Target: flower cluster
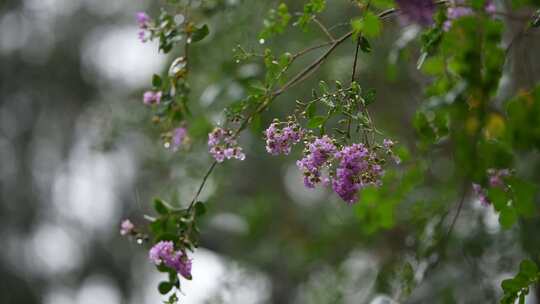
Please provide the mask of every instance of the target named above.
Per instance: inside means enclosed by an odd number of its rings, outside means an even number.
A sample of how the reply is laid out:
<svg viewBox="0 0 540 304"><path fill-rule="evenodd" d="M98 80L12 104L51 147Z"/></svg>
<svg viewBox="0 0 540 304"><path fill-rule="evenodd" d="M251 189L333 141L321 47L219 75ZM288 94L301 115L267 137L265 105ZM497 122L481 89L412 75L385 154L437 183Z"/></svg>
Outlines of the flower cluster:
<svg viewBox="0 0 540 304"><path fill-rule="evenodd" d="M144 104L149 105L151 105L156 104L156 105L160 104L162 96L162 92L160 91L155 92L153 91L146 91L143 96L143 100Z"/></svg>
<svg viewBox="0 0 540 304"><path fill-rule="evenodd" d="M464 0L455 0L447 9L446 16L447 14L447 19L442 26L445 31L449 31L452 25L453 21L459 18L470 15L474 14L474 11L469 7L464 5ZM496 11L496 7L493 1L486 1L484 8L485 12L490 15L494 15Z"/></svg>
<svg viewBox="0 0 540 304"><path fill-rule="evenodd" d="M303 136L303 131L300 127L296 122L289 121L288 123L280 123L279 121L274 121L264 132L266 140L266 148L267 152L273 155L277 155L282 154L288 155L291 150L293 145L299 143ZM282 127L283 124L287 126Z"/></svg>
<svg viewBox="0 0 540 304"><path fill-rule="evenodd" d="M192 266L192 262L183 251L178 250L178 251L174 249L174 245L172 241L160 241L151 248L149 252L149 259L157 266L162 265L162 264L174 270L185 278L190 279L192 278L191 271Z"/></svg>
<svg viewBox="0 0 540 304"><path fill-rule="evenodd" d="M306 150L305 157L298 161L297 162L297 166L304 171L304 185L309 188L314 188L316 184L322 181L326 184L329 182L328 178L322 178L321 170L328 165L331 158L337 151L337 149L331 138L325 135L323 137L317 138L307 146Z"/></svg>
<svg viewBox="0 0 540 304"><path fill-rule="evenodd" d="M488 169L487 172L489 182L489 186L493 188L500 188L507 192L509 189L504 180L504 178L508 177L512 174L509 169ZM487 190L477 183L473 183L472 188L473 186L473 193L483 205L490 205L491 203L487 195Z"/></svg>
<svg viewBox="0 0 540 304"><path fill-rule="evenodd" d="M244 160L246 155L242 152L242 148L239 146L233 133L231 130L220 128L215 128L209 135L208 144L210 153L216 161L220 163L227 159L234 158L240 160Z"/></svg>
<svg viewBox="0 0 540 304"><path fill-rule="evenodd" d="M375 149L371 151L362 144L354 144L340 148L337 147L333 139L326 135L323 136L315 139L308 143L305 149L303 158L297 161L297 166L303 171L304 179L304 185L308 188L314 188L319 182L326 186L331 185L333 190L345 201L350 204L357 201L357 192L368 185L380 186L382 184L381 180L384 172L382 168L383 159L378 156ZM395 156L391 150L394 145L393 141L385 139L382 146L386 154L392 157L398 163L400 162L399 157ZM271 125L265 133L275 133L276 126ZM268 139L267 142L267 148L268 152L274 154L275 149L268 149ZM335 171L332 170L332 165L335 161L337 163ZM327 175L323 176L325 170L329 171Z"/></svg>
<svg viewBox="0 0 540 304"><path fill-rule="evenodd" d="M333 178L332 185L333 190L345 201L350 204L356 202L357 198L357 192L364 187L370 185L380 186L381 182L381 178L383 174L382 167L375 153L371 152L362 144L353 144L353 145L345 147L340 151L335 153L335 157L339 162L335 177Z"/></svg>
<svg viewBox="0 0 540 304"><path fill-rule="evenodd" d="M136 15L136 19L139 26L140 31L139 29L138 36L139 38L143 43L147 41L146 32L149 27L149 26L151 19L145 12L138 12Z"/></svg>
<svg viewBox="0 0 540 304"><path fill-rule="evenodd" d="M482 205L486 206L491 204L491 202L488 197L486 191L479 184L473 183L472 188L473 186L473 192L474 194L478 199L481 203Z"/></svg>
<svg viewBox="0 0 540 304"><path fill-rule="evenodd" d="M487 172L489 180L489 185L492 187L497 187L501 188L505 190L508 188L503 179L510 176L512 174L511 173L509 169L488 169Z"/></svg>
<svg viewBox="0 0 540 304"><path fill-rule="evenodd" d="M121 223L120 228L120 234L123 236L125 236L133 233L135 229L135 227L133 223L128 219L126 219Z"/></svg>
<svg viewBox="0 0 540 304"><path fill-rule="evenodd" d="M386 155L387 154L393 159L395 163L399 165L401 162L401 158L392 151L394 150L392 150L395 144L394 141L393 141L389 139L384 139L383 142L383 146L386 151Z"/></svg>
<svg viewBox="0 0 540 304"><path fill-rule="evenodd" d="M436 6L433 0L396 0L405 21L417 23L421 25L427 26L433 24L433 15L435 11Z"/></svg>

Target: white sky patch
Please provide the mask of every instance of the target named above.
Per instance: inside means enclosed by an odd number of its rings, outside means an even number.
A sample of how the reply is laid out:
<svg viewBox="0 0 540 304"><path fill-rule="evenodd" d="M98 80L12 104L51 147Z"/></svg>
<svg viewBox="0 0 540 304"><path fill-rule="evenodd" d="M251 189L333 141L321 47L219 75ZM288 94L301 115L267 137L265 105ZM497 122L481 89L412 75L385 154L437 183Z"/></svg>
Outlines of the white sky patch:
<svg viewBox="0 0 540 304"><path fill-rule="evenodd" d="M103 276L98 275L94 275L85 280L82 285L77 294L75 303L78 304L122 304L122 298L117 286L110 278Z"/></svg>
<svg viewBox="0 0 540 304"><path fill-rule="evenodd" d="M34 234L29 241L25 243L26 247L25 253L25 257L30 268L29 271L36 272L51 276L65 273L75 269L80 265L83 258L83 250L80 243L75 236L59 226L51 224L43 224L37 228Z"/></svg>
<svg viewBox="0 0 540 304"><path fill-rule="evenodd" d="M111 27L102 27L92 31L84 41L82 51L82 59L85 72L91 74L90 79L94 80L108 89L114 83L115 89L130 92L135 89L151 86L151 79L154 72L159 74L164 65L167 57L162 53L158 53L158 47L157 42L150 42L142 43L137 36L138 29L134 24L133 26Z"/></svg>
<svg viewBox="0 0 540 304"><path fill-rule="evenodd" d="M88 231L98 231L109 234L117 232L117 221L121 205L119 200L121 195L132 188L136 171L134 155L128 147L120 147L116 150L107 152L98 150L93 147L92 134L96 130L86 129L82 126L78 131L79 139L74 145L71 151L68 162L58 168L53 185L53 202L59 213L68 219L80 222L82 228Z"/></svg>

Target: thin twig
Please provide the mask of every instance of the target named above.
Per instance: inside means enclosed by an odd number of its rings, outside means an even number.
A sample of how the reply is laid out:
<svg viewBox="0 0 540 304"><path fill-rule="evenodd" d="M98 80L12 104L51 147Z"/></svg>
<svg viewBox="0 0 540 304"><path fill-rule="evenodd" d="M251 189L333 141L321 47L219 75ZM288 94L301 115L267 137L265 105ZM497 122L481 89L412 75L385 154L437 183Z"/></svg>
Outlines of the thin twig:
<svg viewBox="0 0 540 304"><path fill-rule="evenodd" d="M460 199L456 213L453 218L451 223L445 236L442 240L442 242L447 240L452 232L455 225L463 207L465 200L467 194L468 184L467 182L464 182L464 186L463 184L461 199Z"/></svg>
<svg viewBox="0 0 540 304"><path fill-rule="evenodd" d="M326 26L315 17L314 16L313 20L320 28L330 40L331 42L335 41L335 39L332 34L331 34Z"/></svg>
<svg viewBox="0 0 540 304"><path fill-rule="evenodd" d="M320 48L331 45L334 42L327 42L321 44L312 46L300 51L296 53L292 56L293 60L298 58L298 57L302 56L307 53Z"/></svg>
<svg viewBox="0 0 540 304"><path fill-rule="evenodd" d="M214 161L211 165L203 178L198 190L195 195L188 208L188 211L191 210L191 209L197 200L205 185L207 180L213 171L217 164L217 161Z"/></svg>

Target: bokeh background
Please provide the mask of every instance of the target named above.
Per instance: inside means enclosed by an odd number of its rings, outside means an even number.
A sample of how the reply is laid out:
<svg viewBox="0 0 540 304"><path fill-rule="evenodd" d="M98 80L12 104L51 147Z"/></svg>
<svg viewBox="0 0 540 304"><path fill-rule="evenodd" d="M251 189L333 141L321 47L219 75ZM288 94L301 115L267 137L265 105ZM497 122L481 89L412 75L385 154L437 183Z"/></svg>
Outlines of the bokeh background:
<svg viewBox="0 0 540 304"><path fill-rule="evenodd" d="M158 53L156 44L139 42L134 14L141 10L158 15L158 1L124 0L1 0L0 9L0 303L88 304L161 303L156 286L161 277L147 260L145 248L119 236L119 223L125 217L142 226L145 214L153 214L149 204L155 195L181 206L190 200L210 159L202 138L211 125L224 120L223 107L245 96L248 81L262 76L265 68L257 62L235 63L232 50L237 44L259 52L267 45L279 52L294 51L325 40L314 26L308 33L296 29L261 46L257 37L263 18L276 1L219 0L207 1L197 18L209 24L212 34L192 48L191 102L194 114L192 151L172 152L164 148L140 96L150 85L152 73L166 71L175 54L168 57ZM288 157L273 157L265 153L260 127L240 138L248 156L244 162L230 161L219 167L201 196L209 208L202 229L202 246L194 255L193 281L184 284L181 303L395 303L400 284L393 266L413 257L418 245L431 237L436 219L411 220L405 213L427 192L436 191L425 187L412 194L374 206L370 203L350 208L329 191L305 189L295 163L300 151ZM537 245L524 246L539 229L535 222L524 236L512 231L501 231L494 211L469 198L457 225L451 246L456 254L424 279L421 269L428 264L416 261L414 277L420 283L406 303L494 303L500 294L499 282L512 274L519 258L538 249ZM372 107L376 125L415 154L415 133L410 121L422 99L422 86L431 80L416 70L418 27L394 20L384 23L384 34L373 43L374 53L360 56L358 73L360 85L377 89L379 99ZM275 117L283 118L293 107L295 99L308 98L320 79L349 81L355 45L345 42L314 77L281 96L263 116L261 126L265 126ZM498 97L501 101L521 89L530 88L540 78L537 31L520 38L510 54ZM338 35L348 30L347 20L357 13L349 1L331 1L321 19ZM440 180L453 169L450 159L442 157L433 162L433 174L425 178ZM507 19L506 45L523 25L522 20ZM287 1L292 11L301 10L302 1ZM528 165L538 169L538 156L529 156ZM317 57L317 52L300 61L299 68ZM527 303L537 303L534 291ZM449 181L448 193L454 192ZM500 9L508 3L498 2Z"/></svg>

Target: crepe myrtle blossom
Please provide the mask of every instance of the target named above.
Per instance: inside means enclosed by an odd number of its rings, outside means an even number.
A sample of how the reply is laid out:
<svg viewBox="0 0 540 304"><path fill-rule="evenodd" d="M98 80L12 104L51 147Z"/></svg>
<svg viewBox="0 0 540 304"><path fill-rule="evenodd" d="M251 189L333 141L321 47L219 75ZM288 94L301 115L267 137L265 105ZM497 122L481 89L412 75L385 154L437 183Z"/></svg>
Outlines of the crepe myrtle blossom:
<svg viewBox="0 0 540 304"><path fill-rule="evenodd" d="M138 22L140 28L147 28L149 23L151 19L146 12L138 12L137 11L136 16L137 24Z"/></svg>
<svg viewBox="0 0 540 304"><path fill-rule="evenodd" d="M266 140L266 148L267 152L273 155L277 155L282 154L287 155L291 152L292 146L298 143L302 140L303 135L303 131L297 123L294 122L282 123L276 120L270 124L270 125L264 132ZM281 126L285 124L285 128Z"/></svg>
<svg viewBox="0 0 540 304"><path fill-rule="evenodd" d="M135 228L134 224L128 219L124 219L126 220L123 220L120 226L120 234L123 236L127 235L132 234Z"/></svg>
<svg viewBox="0 0 540 304"><path fill-rule="evenodd" d="M443 29L446 31L449 31L452 25L453 21L464 16L473 15L474 11L470 7L466 6L463 0L458 0L460 1L455 1L448 7L446 12L447 18L443 25ZM492 16L496 13L496 7L493 1L486 1L484 8L484 12Z"/></svg>
<svg viewBox="0 0 540 304"><path fill-rule="evenodd" d="M503 169L495 169L491 168L487 170L488 183L489 187L494 188L499 188L505 190L503 191L508 191L509 189L508 185L505 183L504 178L511 176L512 172L507 168ZM478 184L473 183L472 188L473 186L473 193L483 205L487 205L492 204L487 195L487 190Z"/></svg>
<svg viewBox="0 0 540 304"><path fill-rule="evenodd" d="M305 151L305 155L302 159L297 161L297 166L303 171L304 177L304 185L308 188L314 188L317 183L322 182L330 182L321 176L322 168L328 165L331 158L337 151L337 149L331 138L325 135L320 138L316 138L313 142L308 144Z"/></svg>
<svg viewBox="0 0 540 304"><path fill-rule="evenodd" d="M146 36L146 31L148 30L151 19L145 12L140 12L136 13L136 19L139 26L138 38L144 43L148 40Z"/></svg>
<svg viewBox="0 0 540 304"><path fill-rule="evenodd" d="M394 154L393 150L392 150L395 145L395 142L390 139L384 139L383 142L383 147L386 151L387 154L393 159L395 163L399 165L401 162L401 158L398 156Z"/></svg>
<svg viewBox="0 0 540 304"><path fill-rule="evenodd" d="M362 144L353 144L353 145L345 147L334 155L335 159L339 160L339 164L332 182L332 188L343 200L350 204L357 202L357 194L359 190L369 185L381 186L381 179L383 172L380 162L375 153L371 152Z"/></svg>
<svg viewBox="0 0 540 304"><path fill-rule="evenodd" d="M508 177L512 174L511 173L509 169L488 169L487 172L489 180L489 183L490 187L498 187L504 189L508 188L507 187L504 181L504 177Z"/></svg>
<svg viewBox="0 0 540 304"><path fill-rule="evenodd" d="M487 196L485 189L484 189L478 184L474 183L472 184L473 192L473 193L476 197L481 203L482 205L486 206L491 204L491 202Z"/></svg>
<svg viewBox="0 0 540 304"><path fill-rule="evenodd" d="M234 158L240 160L245 160L245 155L237 142L233 133L233 131L217 127L209 134L208 143L209 151L213 158L219 163L223 162L225 159L229 159Z"/></svg>
<svg viewBox="0 0 540 304"><path fill-rule="evenodd" d="M190 280L192 277L191 273L192 265L192 260L188 258L186 254L182 251L174 249L174 245L172 241L160 241L151 248L149 252L149 260L157 266L164 265L174 270L185 278Z"/></svg>
<svg viewBox="0 0 540 304"><path fill-rule="evenodd" d="M402 18L407 22L411 22L419 24L425 26L430 26L433 22L433 15L435 11L436 7L434 0L396 0L396 2L399 7L401 13Z"/></svg>
<svg viewBox="0 0 540 304"><path fill-rule="evenodd" d="M153 91L146 91L143 95L143 103L147 105L151 105L155 104L159 105L161 101L162 96L162 92L160 91L155 92Z"/></svg>
<svg viewBox="0 0 540 304"><path fill-rule="evenodd" d="M177 127L179 128L175 128L172 132L171 144L171 148L174 152L178 151L181 146L186 142L188 138L187 133L187 129L184 127Z"/></svg>

